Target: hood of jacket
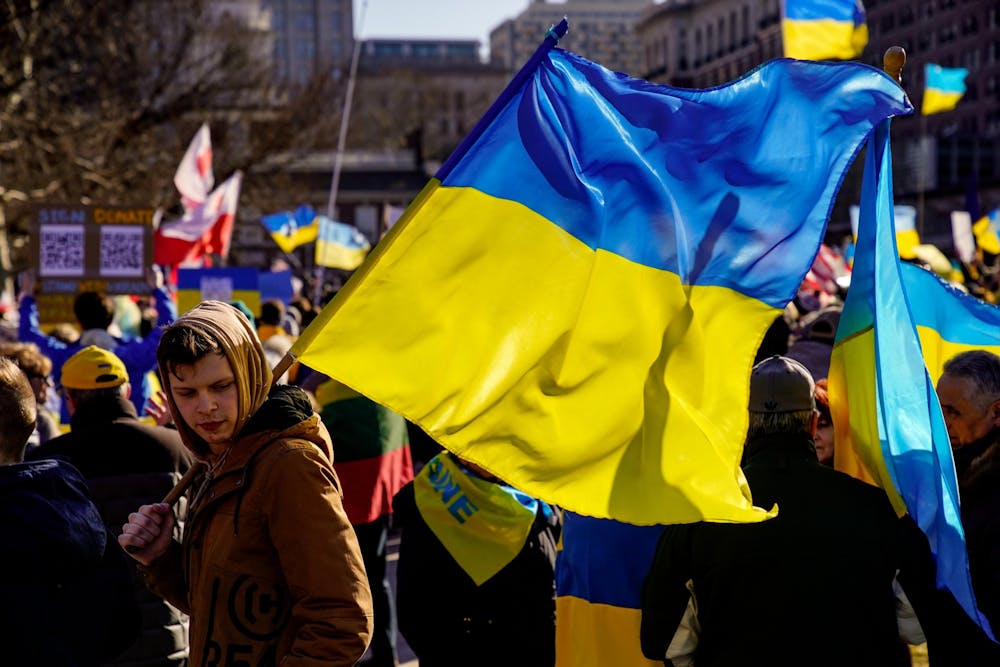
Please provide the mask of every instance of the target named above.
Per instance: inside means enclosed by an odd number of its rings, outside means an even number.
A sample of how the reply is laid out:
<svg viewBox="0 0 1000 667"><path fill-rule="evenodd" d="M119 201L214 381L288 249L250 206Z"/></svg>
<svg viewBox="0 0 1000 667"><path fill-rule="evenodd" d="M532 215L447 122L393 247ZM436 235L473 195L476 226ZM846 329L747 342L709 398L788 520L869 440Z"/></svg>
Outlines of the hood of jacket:
<svg viewBox="0 0 1000 667"><path fill-rule="evenodd" d="M170 327L187 327L217 342L233 370L238 394L238 414L234 431L236 440L240 439L245 426L266 401L271 387L272 373L259 339L252 326L243 314L228 304L218 301L205 301L176 320ZM181 419L175 419L176 426L185 445L200 457L205 458L210 452L208 444ZM170 387L172 376L162 365L159 370L163 385L172 413L176 416L180 414L174 401Z"/></svg>
<svg viewBox="0 0 1000 667"><path fill-rule="evenodd" d="M0 525L4 525L4 545L0 552L0 563L6 572L22 574L29 577L37 573L43 576L70 568L91 569L102 559L106 543L106 529L98 510L89 499L85 480L72 465L58 458L0 466Z"/></svg>

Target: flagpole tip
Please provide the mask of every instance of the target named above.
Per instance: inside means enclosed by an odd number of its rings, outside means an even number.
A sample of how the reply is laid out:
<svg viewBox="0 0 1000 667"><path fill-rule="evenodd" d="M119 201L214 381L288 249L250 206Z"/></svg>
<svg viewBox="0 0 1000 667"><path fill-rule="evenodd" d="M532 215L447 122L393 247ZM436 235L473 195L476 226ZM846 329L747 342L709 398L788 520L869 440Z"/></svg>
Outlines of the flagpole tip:
<svg viewBox="0 0 1000 667"><path fill-rule="evenodd" d="M902 87L902 72L906 59L906 52L901 46L893 46L885 51L883 58L883 70L890 76Z"/></svg>

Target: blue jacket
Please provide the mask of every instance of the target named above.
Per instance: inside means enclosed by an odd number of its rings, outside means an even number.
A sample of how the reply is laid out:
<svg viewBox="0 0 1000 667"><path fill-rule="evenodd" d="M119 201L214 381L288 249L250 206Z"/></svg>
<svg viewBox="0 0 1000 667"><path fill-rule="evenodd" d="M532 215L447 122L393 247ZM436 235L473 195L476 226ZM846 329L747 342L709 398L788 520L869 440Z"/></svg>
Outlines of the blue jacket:
<svg viewBox="0 0 1000 667"><path fill-rule="evenodd" d="M130 573L123 554L87 495L85 482L76 469L63 461L49 460L0 466L0 527L5 539L0 555L0 663L15 665L57 665L68 667L96 665L115 656L135 640L139 630L138 608L132 596Z"/></svg>
<svg viewBox="0 0 1000 667"><path fill-rule="evenodd" d="M118 345L111 351L122 360L129 372L129 381L133 388L131 399L139 415L152 391L145 377L148 372L156 369L156 350L164 327L172 323L177 317L176 306L164 288L155 288L152 293L155 299L157 312L157 327L144 339L118 340ZM53 366L53 381L59 387L62 366L69 358L83 347L80 343L68 344L45 334L40 327L36 302L33 296L24 295L19 306L18 336L20 341L34 343L51 359ZM64 403L61 418L63 423L69 423L69 415Z"/></svg>

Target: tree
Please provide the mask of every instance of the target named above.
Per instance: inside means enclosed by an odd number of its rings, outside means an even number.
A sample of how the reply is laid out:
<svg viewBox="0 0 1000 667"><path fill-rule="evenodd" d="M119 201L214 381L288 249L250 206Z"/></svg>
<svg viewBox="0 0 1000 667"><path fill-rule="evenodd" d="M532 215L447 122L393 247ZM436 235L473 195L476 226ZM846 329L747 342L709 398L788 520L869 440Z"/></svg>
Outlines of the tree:
<svg viewBox="0 0 1000 667"><path fill-rule="evenodd" d="M307 85L293 89L275 85L271 72L269 25L254 3L213 3L206 0L7 0L0 11L0 156L0 203L96 203L176 208L179 201L171 176L199 124L208 121L212 130L217 178L240 168L250 174L266 160L270 173L245 180L241 206L274 211L296 202L296 184L280 175L283 161L292 161L311 149L330 146L335 141L341 77L331 70L319 71ZM9 222L24 234L24 216L14 207L7 210Z"/></svg>

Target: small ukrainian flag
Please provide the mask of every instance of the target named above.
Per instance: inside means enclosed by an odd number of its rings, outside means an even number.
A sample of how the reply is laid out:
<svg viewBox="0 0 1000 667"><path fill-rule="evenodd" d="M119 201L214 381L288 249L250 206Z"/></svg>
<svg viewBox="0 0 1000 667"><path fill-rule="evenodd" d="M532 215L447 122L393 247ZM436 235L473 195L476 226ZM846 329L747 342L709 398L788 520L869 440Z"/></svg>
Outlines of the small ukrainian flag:
<svg viewBox="0 0 1000 667"><path fill-rule="evenodd" d="M860 0L786 0L784 4L784 15L782 21L782 33L785 57L806 60L849 60L859 57L868 42L868 31L865 21L865 10Z"/></svg>
<svg viewBox="0 0 1000 667"><path fill-rule="evenodd" d="M965 79L968 74L967 68L946 68L936 64L928 63L925 67L925 89L921 111L922 115L929 115L954 109L966 91Z"/></svg>
<svg viewBox="0 0 1000 667"><path fill-rule="evenodd" d="M319 220L314 210L309 205L301 205L293 212L288 211L264 216L260 220L283 253L290 253L299 246L316 241L319 227Z"/></svg>

